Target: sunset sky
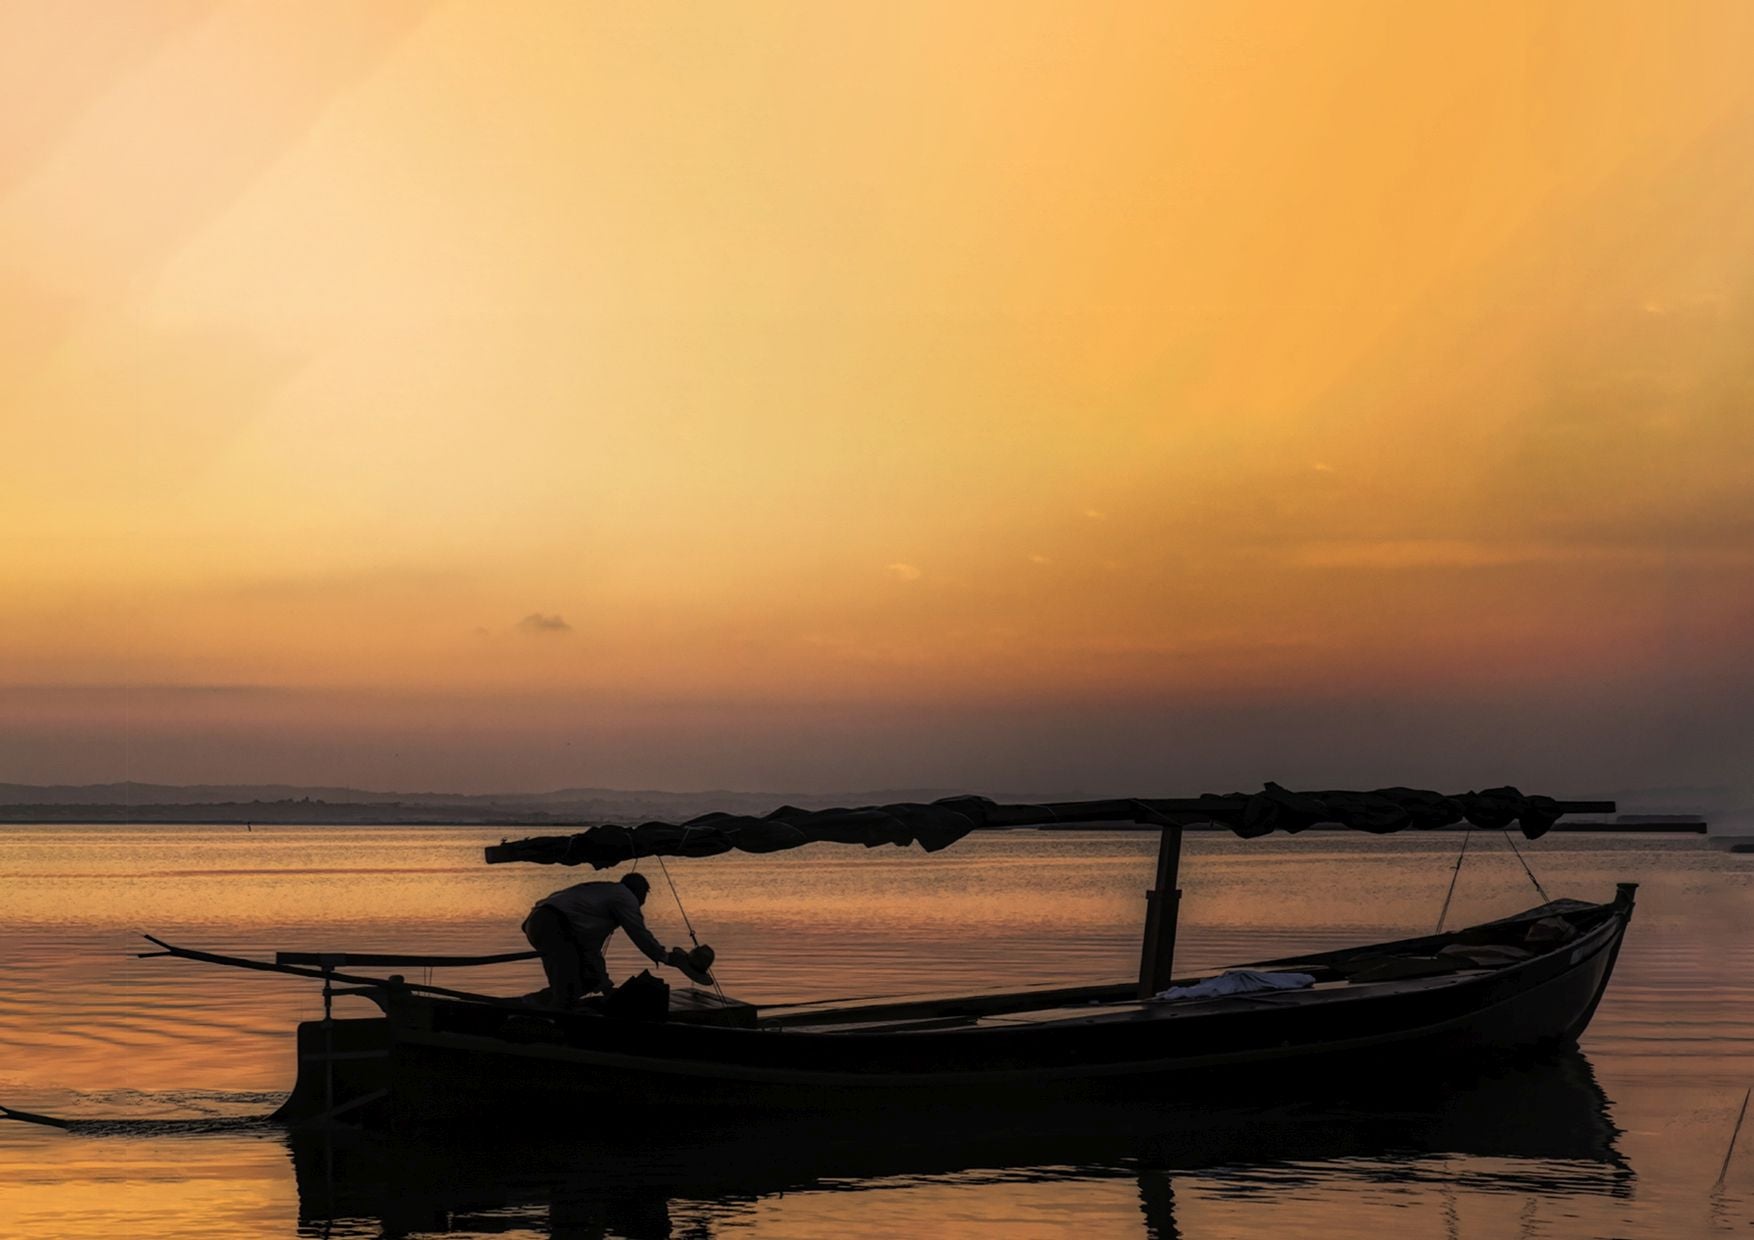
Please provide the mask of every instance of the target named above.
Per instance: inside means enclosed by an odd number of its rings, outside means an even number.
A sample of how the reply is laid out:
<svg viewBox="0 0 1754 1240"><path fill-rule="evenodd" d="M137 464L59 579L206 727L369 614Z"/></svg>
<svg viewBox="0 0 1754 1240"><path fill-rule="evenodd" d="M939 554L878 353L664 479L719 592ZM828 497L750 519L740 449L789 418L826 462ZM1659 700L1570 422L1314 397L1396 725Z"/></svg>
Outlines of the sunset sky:
<svg viewBox="0 0 1754 1240"><path fill-rule="evenodd" d="M235 3L90 0L0 7L0 781L319 782L474 791L590 786L825 790L918 787L1168 795L1259 784L1505 783L1569 797L1653 784L1754 784L1754 4L929 4Z"/></svg>

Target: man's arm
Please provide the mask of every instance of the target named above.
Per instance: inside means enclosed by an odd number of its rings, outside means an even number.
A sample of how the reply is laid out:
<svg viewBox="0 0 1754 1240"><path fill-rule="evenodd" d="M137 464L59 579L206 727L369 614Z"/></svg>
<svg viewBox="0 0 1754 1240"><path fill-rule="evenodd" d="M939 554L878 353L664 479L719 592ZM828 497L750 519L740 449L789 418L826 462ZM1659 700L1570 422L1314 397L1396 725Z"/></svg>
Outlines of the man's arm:
<svg viewBox="0 0 1754 1240"><path fill-rule="evenodd" d="M660 965L667 964L667 950L659 943L646 926L637 898L629 890L623 898L617 898L613 905L616 919L632 943L653 962Z"/></svg>

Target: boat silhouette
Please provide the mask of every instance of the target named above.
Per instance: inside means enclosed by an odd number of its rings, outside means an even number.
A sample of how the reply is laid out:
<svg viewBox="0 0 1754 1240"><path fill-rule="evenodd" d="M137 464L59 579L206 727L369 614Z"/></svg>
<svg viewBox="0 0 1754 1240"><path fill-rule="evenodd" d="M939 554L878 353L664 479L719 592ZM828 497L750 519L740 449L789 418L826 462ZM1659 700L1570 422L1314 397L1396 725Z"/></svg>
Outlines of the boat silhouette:
<svg viewBox="0 0 1754 1240"><path fill-rule="evenodd" d="M1177 979L1173 968L1183 827L1212 821L1247 837L1332 822L1377 834L1460 822L1539 837L1565 812L1599 812L1613 803L1557 801L1508 788L1450 796L1402 788L1297 794L1270 784L1262 794L1005 805L979 798L825 811L780 810L762 819L713 814L682 824L600 825L580 834L503 843L487 849L487 860L609 867L643 856L709 856L735 849L763 853L815 843L947 847L971 831L1073 823L1129 823L1161 834L1156 882L1148 897L1138 981L1013 992L761 1008L703 989L678 990L636 1018L609 1006L562 1008L345 971L358 968L479 965L527 956L447 957L368 952L280 953L274 963L216 955L152 940L165 955L322 980L325 1018L299 1026L297 1084L276 1118L291 1125L354 1124L391 1129L500 1126L514 1132L586 1110L669 1110L690 1120L716 1110L767 1115L846 1111L863 1116L904 1109L920 1117L944 1108L1073 1107L1085 1102L1223 1100L1240 1088L1272 1084L1294 1098L1314 1079L1396 1075L1408 1083L1575 1046L1605 992L1634 908L1635 884L1621 883L1610 901L1547 900L1519 915L1432 935L1253 963L1244 974ZM382 1010L379 1018L335 1020L334 995L362 995Z"/></svg>

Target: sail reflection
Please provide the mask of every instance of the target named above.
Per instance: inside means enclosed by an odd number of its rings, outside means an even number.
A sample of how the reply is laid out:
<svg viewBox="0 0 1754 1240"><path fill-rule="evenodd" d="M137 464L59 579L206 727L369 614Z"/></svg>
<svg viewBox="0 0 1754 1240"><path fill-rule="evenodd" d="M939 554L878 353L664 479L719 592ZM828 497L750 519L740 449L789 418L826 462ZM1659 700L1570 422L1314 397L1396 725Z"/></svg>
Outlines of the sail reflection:
<svg viewBox="0 0 1754 1240"><path fill-rule="evenodd" d="M752 1202L783 1193L869 1191L903 1184L1136 1180L1146 1236L1176 1237L1176 1177L1197 1177L1203 1192L1239 1201L1296 1187L1370 1183L1528 1196L1629 1197L1635 1175L1616 1148L1617 1130L1588 1060L1574 1052L1554 1060L1456 1081L1350 1081L1290 1100L1239 1097L1227 1107L1030 1107L1024 1098L1012 1110L930 1115L748 1118L704 1115L684 1129L669 1119L661 1129L626 1116L572 1115L516 1136L391 1137L349 1132L291 1134L288 1143L298 1183L300 1234L410 1237L463 1230L480 1235L530 1229L565 1238L710 1236Z"/></svg>

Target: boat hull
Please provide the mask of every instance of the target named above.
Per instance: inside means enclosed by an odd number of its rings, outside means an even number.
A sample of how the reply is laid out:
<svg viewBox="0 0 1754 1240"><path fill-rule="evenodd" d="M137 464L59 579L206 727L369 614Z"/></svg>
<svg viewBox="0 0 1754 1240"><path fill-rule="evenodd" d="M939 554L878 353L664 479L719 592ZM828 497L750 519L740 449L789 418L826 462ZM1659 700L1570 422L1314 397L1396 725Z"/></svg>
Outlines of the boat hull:
<svg viewBox="0 0 1754 1240"><path fill-rule="evenodd" d="M1242 1092L1282 1093L1410 1073L1424 1078L1474 1070L1491 1061L1542 1056L1576 1044L1608 984L1632 908L1630 887L1580 917L1581 931L1571 941L1514 965L1418 983L1347 987L1338 992L1277 994L1214 1003L1135 1005L1126 1013L1028 1023L872 1031L715 1027L676 1022L644 1024L593 1018L569 1020L559 1035L491 1006L409 996L389 997L382 1020L301 1027L301 1084L282 1116L294 1120L377 1095L355 1110L366 1121L401 1126L509 1121L525 1127L576 1122L580 1107L723 1108L789 1112L903 1107L913 1111L1025 1108L1076 1101L1235 1098ZM348 1066L345 1086L315 1085L325 1061ZM343 1025L355 1055L319 1047Z"/></svg>

